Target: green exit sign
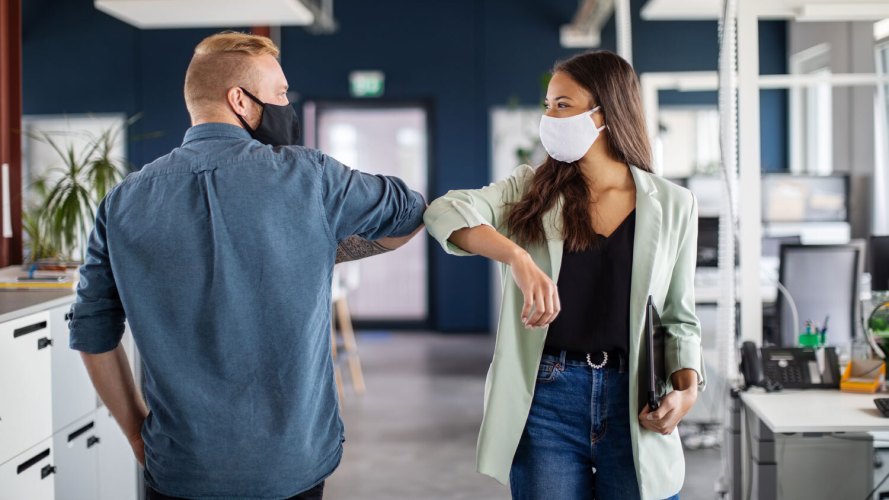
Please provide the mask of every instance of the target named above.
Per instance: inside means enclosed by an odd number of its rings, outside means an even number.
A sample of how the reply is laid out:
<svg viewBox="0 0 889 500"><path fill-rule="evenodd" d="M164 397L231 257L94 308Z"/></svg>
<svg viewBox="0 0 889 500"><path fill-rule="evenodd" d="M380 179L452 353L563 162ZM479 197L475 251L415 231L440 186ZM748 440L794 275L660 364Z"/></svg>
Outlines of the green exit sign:
<svg viewBox="0 0 889 500"><path fill-rule="evenodd" d="M354 71L349 74L350 86L350 92L353 97L364 98L372 98L381 97L384 92L385 74L380 71Z"/></svg>

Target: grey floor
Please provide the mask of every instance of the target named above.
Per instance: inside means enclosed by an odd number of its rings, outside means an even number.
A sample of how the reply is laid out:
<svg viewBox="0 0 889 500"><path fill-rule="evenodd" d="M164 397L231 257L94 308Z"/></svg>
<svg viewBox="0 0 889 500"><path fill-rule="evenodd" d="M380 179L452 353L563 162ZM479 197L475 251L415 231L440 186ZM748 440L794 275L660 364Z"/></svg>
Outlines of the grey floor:
<svg viewBox="0 0 889 500"><path fill-rule="evenodd" d="M509 489L491 479L474 472L475 444L482 413L484 378L493 350L492 339L486 335L439 335L420 333L391 334L366 333L359 336L360 351L368 392L363 396L356 396L348 386L342 414L346 425L345 453L341 466L327 482L325 497L334 500L368 500L509 499ZM685 486L681 495L684 500L709 500L715 498L714 483L720 472L720 452L714 449L686 451L687 470Z"/></svg>

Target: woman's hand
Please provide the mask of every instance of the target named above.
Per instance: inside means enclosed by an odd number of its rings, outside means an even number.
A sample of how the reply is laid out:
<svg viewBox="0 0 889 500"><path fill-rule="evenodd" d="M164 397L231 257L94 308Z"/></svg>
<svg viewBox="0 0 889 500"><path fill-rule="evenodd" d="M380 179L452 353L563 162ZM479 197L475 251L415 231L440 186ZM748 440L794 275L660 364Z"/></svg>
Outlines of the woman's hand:
<svg viewBox="0 0 889 500"><path fill-rule="evenodd" d="M672 378L673 386L677 388L661 399L660 406L656 411L652 412L647 403L639 416L640 424L647 429L665 435L671 434L684 416L690 411L697 399L697 373L690 369L682 369L673 374Z"/></svg>
<svg viewBox="0 0 889 500"><path fill-rule="evenodd" d="M557 288L549 276L538 267L526 251L517 252L515 257L508 262L512 269L513 278L523 294L524 300L521 316L524 326L530 328L544 327L550 324L559 314L561 308Z"/></svg>
<svg viewBox="0 0 889 500"><path fill-rule="evenodd" d="M484 224L475 227L459 229L450 235L449 241L467 252L479 254L510 266L514 280L524 295L524 303L521 315L522 323L528 328L544 327L555 319L561 309L557 288L549 276L536 265L528 252L506 237L500 234L492 226Z"/></svg>

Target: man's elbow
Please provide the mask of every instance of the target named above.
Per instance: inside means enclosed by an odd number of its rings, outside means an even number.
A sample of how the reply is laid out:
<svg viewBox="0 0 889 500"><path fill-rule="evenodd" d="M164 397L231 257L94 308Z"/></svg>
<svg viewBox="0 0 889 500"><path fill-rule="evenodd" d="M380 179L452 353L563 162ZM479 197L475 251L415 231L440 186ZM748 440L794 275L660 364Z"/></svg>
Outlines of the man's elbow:
<svg viewBox="0 0 889 500"><path fill-rule="evenodd" d="M376 240L378 244L391 251L399 248L408 242L421 231L426 227L421 222L410 234L402 236L392 237L384 237Z"/></svg>

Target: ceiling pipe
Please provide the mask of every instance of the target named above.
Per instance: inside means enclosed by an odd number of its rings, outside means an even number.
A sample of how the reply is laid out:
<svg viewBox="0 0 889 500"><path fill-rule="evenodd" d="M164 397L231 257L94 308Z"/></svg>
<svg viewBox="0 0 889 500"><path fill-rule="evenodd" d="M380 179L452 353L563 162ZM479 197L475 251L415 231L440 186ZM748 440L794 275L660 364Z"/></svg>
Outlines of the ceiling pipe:
<svg viewBox="0 0 889 500"><path fill-rule="evenodd" d="M306 29L315 34L332 34L336 32L338 27L333 15L334 0L298 0L314 15L314 22Z"/></svg>
<svg viewBox="0 0 889 500"><path fill-rule="evenodd" d="M601 30L610 18L614 10L614 0L581 0L577 10L570 24L564 25L560 28L560 44L566 48L589 48L598 47L601 42Z"/></svg>

